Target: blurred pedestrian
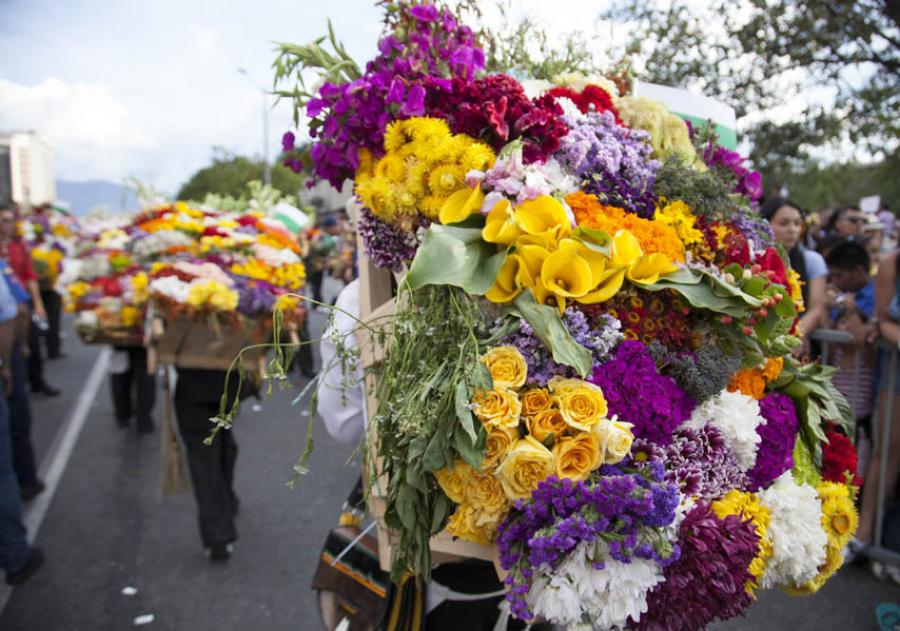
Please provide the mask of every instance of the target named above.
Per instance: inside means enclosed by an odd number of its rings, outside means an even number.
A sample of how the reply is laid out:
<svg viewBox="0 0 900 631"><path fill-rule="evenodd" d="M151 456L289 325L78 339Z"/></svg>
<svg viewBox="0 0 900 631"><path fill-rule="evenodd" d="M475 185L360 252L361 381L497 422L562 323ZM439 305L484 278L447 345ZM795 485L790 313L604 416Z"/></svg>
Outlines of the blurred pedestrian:
<svg viewBox="0 0 900 631"><path fill-rule="evenodd" d="M136 416L136 428L139 433L151 433L154 428L153 413L156 389L156 375L147 370L147 348L136 346L114 347L115 353L111 366L111 388L115 417L120 427L128 427L131 417Z"/></svg>
<svg viewBox="0 0 900 631"><path fill-rule="evenodd" d="M210 419L218 415L222 396L226 391L230 401L238 394L236 374L226 382L227 371L194 369L178 367L174 403L178 427L185 446L197 506L201 540L208 558L215 562L228 561L233 551L233 544L238 538L235 520L240 502L234 490L234 473L238 450L232 430L220 430L210 444L205 443L213 428ZM249 384L245 383L246 388L243 394L249 394Z"/></svg>
<svg viewBox="0 0 900 631"><path fill-rule="evenodd" d="M5 259L29 294L30 300L29 305L31 320L28 333L28 377L31 384L32 392L39 392L53 397L60 394L59 390L49 385L44 379L39 340L43 330L47 329L47 314L41 296L36 274L32 266L30 253L27 246L17 233L17 214L15 209L9 207L0 209L0 256Z"/></svg>
<svg viewBox="0 0 900 631"><path fill-rule="evenodd" d="M6 574L6 582L11 585L19 585L28 579L45 561L41 549L28 545L26 529L22 522L20 489L13 463L13 455L10 437L10 419L5 397L0 397L0 566ZM18 312L18 305L4 276L0 275L0 380L6 393L11 392L12 380L10 364L15 343L15 322Z"/></svg>
<svg viewBox="0 0 900 631"><path fill-rule="evenodd" d="M798 205L784 198L777 197L768 200L760 207L760 215L770 222L776 239L788 253L792 268L798 273L803 284L802 288L804 303L806 308L797 326L801 335L805 336L820 326L826 314L827 303L826 286L827 267L821 255L804 247L802 243L805 221L804 214Z"/></svg>
<svg viewBox="0 0 900 631"><path fill-rule="evenodd" d="M826 232L832 234L836 234L842 237L859 236L862 232L866 220L863 212L858 208L854 206L845 206L832 213L826 228Z"/></svg>

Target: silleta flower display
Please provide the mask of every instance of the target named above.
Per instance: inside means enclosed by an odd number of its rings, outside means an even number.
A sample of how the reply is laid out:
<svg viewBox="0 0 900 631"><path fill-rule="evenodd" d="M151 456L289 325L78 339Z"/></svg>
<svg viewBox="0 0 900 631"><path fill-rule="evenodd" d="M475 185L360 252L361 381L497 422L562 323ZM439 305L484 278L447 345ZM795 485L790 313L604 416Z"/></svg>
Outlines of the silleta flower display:
<svg viewBox="0 0 900 631"><path fill-rule="evenodd" d="M370 476L385 481L379 527L391 530L393 575L430 575L432 537L440 534L495 549L511 612L521 620L542 619L574 629L692 629L744 613L758 590L779 586L793 593L813 593L840 567L840 551L855 530L856 472L845 435L852 435L852 417L826 366L800 363L790 352L802 343L794 326L803 308L799 280L754 209L761 183L739 155L717 146L711 128L695 130L660 103L629 93L630 82L568 73L523 85L508 74L486 74L476 36L445 7L393 1L377 57L362 71L337 61L317 94L297 98L309 117L313 174L338 186L350 178L362 208L359 228L369 262L397 273L397 296L389 323L365 339L384 348L373 365L375 409L370 409ZM285 46L277 64L279 82L308 67ZM302 156L287 134L285 164L297 166Z"/></svg>

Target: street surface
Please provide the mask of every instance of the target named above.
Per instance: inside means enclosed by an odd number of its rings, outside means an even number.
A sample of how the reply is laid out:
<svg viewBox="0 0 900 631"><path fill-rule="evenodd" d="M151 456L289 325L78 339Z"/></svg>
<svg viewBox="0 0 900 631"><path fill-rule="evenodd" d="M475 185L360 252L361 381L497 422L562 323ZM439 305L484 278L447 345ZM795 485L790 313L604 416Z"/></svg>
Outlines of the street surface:
<svg viewBox="0 0 900 631"><path fill-rule="evenodd" d="M113 415L107 375L101 375L96 392L86 388L103 347L84 346L70 329L63 346L68 357L46 364L47 380L64 391L59 398L34 397L34 440L44 473L65 463L56 489L51 488L27 507L32 521L47 507L38 531L31 533L47 555L46 565L24 585L13 590L0 587L0 631L102 631L134 628L137 617L152 615L154 620L142 628L152 631L315 631L321 628L310 581L325 534L336 521L341 504L358 473L353 447L336 444L318 423L315 427L315 449L309 473L291 490L286 486L303 445L308 418L304 405L290 405L300 388L277 393L267 401L245 400L234 430L239 449L235 488L241 500L236 551L228 564L211 564L204 556L199 539L192 494L162 497L159 490L161 472L160 439L163 407L160 390L155 410L156 432L148 436L117 427ZM873 613L878 602L900 602L900 587L877 580L859 566L847 567L816 596L797 600L776 592L763 593L747 618L713 626L717 630L877 630ZM66 461L62 438L74 419L81 396L88 412ZM325 316L312 313L312 335L321 330ZM122 594L127 586L136 589L134 596ZM293 374L294 384L303 382L298 372Z"/></svg>

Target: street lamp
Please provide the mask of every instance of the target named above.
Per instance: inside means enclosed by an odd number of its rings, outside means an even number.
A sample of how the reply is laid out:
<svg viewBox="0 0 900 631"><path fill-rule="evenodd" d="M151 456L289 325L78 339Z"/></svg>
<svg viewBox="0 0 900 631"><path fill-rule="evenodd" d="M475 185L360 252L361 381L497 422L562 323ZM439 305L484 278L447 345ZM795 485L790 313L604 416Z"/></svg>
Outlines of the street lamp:
<svg viewBox="0 0 900 631"><path fill-rule="evenodd" d="M268 101L268 95L267 90L257 84L245 68L239 67L237 69L239 73L247 78L253 86L261 92L262 96L262 111L263 117L262 119L263 125L262 129L263 137L264 182L267 186L271 185L271 176L268 152L268 118L269 114Z"/></svg>

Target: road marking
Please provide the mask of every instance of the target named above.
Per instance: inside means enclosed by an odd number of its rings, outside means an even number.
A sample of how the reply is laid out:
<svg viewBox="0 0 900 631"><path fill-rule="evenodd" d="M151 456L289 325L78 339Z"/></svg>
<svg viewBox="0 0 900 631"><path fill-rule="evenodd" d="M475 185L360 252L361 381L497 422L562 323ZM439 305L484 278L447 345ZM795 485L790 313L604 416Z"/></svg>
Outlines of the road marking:
<svg viewBox="0 0 900 631"><path fill-rule="evenodd" d="M102 349L95 362L73 410L66 422L57 432L55 439L43 461L41 467L46 490L34 498L23 510L23 520L28 532L29 540L33 542L37 537L38 532L54 496L86 420L97 393L105 377L112 353L112 348L107 346ZM0 613L1 615L12 592L12 588L4 584L0 588Z"/></svg>

